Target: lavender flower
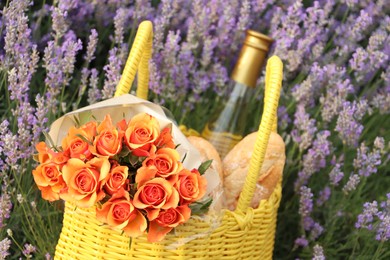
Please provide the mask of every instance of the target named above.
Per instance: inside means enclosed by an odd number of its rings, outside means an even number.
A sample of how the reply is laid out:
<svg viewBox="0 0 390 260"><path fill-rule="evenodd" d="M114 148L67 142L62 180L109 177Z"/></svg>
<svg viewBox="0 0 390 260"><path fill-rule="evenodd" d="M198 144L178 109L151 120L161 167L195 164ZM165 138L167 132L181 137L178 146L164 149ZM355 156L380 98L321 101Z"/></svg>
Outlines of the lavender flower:
<svg viewBox="0 0 390 260"><path fill-rule="evenodd" d="M377 240L382 241L386 241L390 240L390 193L388 193L387 196L387 200L382 202L381 203L381 211L377 214L379 221L379 225L377 229L376 241Z"/></svg>
<svg viewBox="0 0 390 260"><path fill-rule="evenodd" d="M326 166L326 157L330 154L331 148L331 143L327 139L330 135L330 131L320 131L316 136L316 140L313 143L313 145L303 157L303 166L302 170L298 174L298 178L295 183L295 189L298 190L301 185L306 185L307 182L313 174Z"/></svg>
<svg viewBox="0 0 390 260"><path fill-rule="evenodd" d="M299 214L303 217L309 216L313 209L313 203L312 199L313 195L310 188L306 187L307 186L302 186L300 189L300 197L299 210Z"/></svg>
<svg viewBox="0 0 390 260"><path fill-rule="evenodd" d="M374 201L371 203L368 202L363 205L364 206L364 210L363 213L358 216L358 220L355 224L355 227L358 228L362 228L362 227L372 230L372 223L374 219L374 217L378 212L378 203L375 201Z"/></svg>
<svg viewBox="0 0 390 260"><path fill-rule="evenodd" d="M88 64L95 58L94 53L95 53L98 41L98 34L96 30L97 29L92 29L89 37L86 54L84 58L86 63Z"/></svg>
<svg viewBox="0 0 390 260"><path fill-rule="evenodd" d="M365 144L363 142L357 151L357 156L354 160L353 163L354 167L358 170L358 175L368 177L372 174L377 172L377 166L381 164L381 159L380 150L374 148L372 152L369 152L368 148ZM382 140L383 142L383 137Z"/></svg>
<svg viewBox="0 0 390 260"><path fill-rule="evenodd" d="M292 121L289 115L286 107L282 105L278 107L278 113L277 111L278 119L278 125L283 129L287 128L287 127Z"/></svg>
<svg viewBox="0 0 390 260"><path fill-rule="evenodd" d="M0 197L0 228L4 228L5 226L5 220L11 217L10 216L10 215L12 207L11 197L7 191L5 186L3 186L2 189L2 194Z"/></svg>
<svg viewBox="0 0 390 260"><path fill-rule="evenodd" d="M159 51L163 49L163 45L164 35L169 22L173 15L173 11L171 7L172 2L167 0L163 0L161 6L161 16L157 17L155 23L155 27L154 40L153 44L156 51Z"/></svg>
<svg viewBox="0 0 390 260"><path fill-rule="evenodd" d="M315 119L310 118L310 116L305 110L304 106L300 105L298 105L297 110L294 115L295 119L294 120L294 124L297 128L292 131L291 134L294 141L299 144L299 147L301 151L302 151L308 148L311 144L314 137L314 134L317 132L316 121Z"/></svg>
<svg viewBox="0 0 390 260"><path fill-rule="evenodd" d="M11 240L9 238L5 238L1 241L0 242L0 260L6 259L6 257L10 255L9 251L8 251L11 245Z"/></svg>
<svg viewBox="0 0 390 260"><path fill-rule="evenodd" d="M355 190L357 186L360 182L360 178L359 175L355 174L351 174L347 182L342 189L345 194L349 194L351 191Z"/></svg>
<svg viewBox="0 0 390 260"><path fill-rule="evenodd" d="M4 49L7 53L7 57L5 63L9 66L13 64L18 64L19 60L19 56L25 56L29 51L32 47L30 40L31 35L31 31L28 27L28 18L25 13L30 5L32 5L32 1L26 0L15 0L10 2L8 7L4 8L3 12L4 18L5 30L4 45Z"/></svg>
<svg viewBox="0 0 390 260"><path fill-rule="evenodd" d="M244 32L251 24L250 15L251 6L251 2L247 0L243 0L242 3L240 10L240 13L237 25L237 32L240 33Z"/></svg>
<svg viewBox="0 0 390 260"><path fill-rule="evenodd" d="M35 247L32 245L27 243L27 244L24 245L24 248L22 252L24 256L26 256L27 259L31 259L32 257L32 253L36 252L36 247Z"/></svg>
<svg viewBox="0 0 390 260"><path fill-rule="evenodd" d="M5 119L0 125L0 135L1 137L0 142L2 153L3 157L4 155L5 160L2 164L2 169L1 167L0 171L6 171L11 169L16 170L20 167L18 163L18 159L20 158L20 152L18 149L18 139L16 135L12 134L8 128L9 122Z"/></svg>
<svg viewBox="0 0 390 260"><path fill-rule="evenodd" d="M124 41L124 34L126 22L129 18L129 13L130 15L129 9L123 8L119 8L116 13L115 17L114 18L115 31L114 36L115 34L114 41L119 47Z"/></svg>
<svg viewBox="0 0 390 260"><path fill-rule="evenodd" d="M357 121L361 119L361 114L356 114L357 110L357 106L356 102L351 103L347 101L343 103L343 108L340 112L335 130L338 132L340 137L345 144L353 146L357 146L358 140L362 132L364 127Z"/></svg>
<svg viewBox="0 0 390 260"><path fill-rule="evenodd" d="M81 50L82 46L81 40L75 41L72 37L68 37L60 47L54 41L50 41L45 49L44 57L43 59L45 68L47 72L45 82L48 88L46 95L49 111L55 112L57 108L58 101L56 97L61 93L62 89L68 85L71 79L71 75L74 70L74 66L76 59L76 55L79 50Z"/></svg>
<svg viewBox="0 0 390 260"><path fill-rule="evenodd" d="M310 233L310 240L312 241L316 241L319 236L323 233L324 229L319 223L315 222L313 225L313 226Z"/></svg>
<svg viewBox="0 0 390 260"><path fill-rule="evenodd" d="M390 214L387 210L387 212L382 212L378 213L378 218L380 222L378 228L377 228L376 240L384 242L390 240Z"/></svg>
<svg viewBox="0 0 390 260"><path fill-rule="evenodd" d="M101 92L98 87L98 80L99 80L98 76L98 72L96 69L92 69L91 72L90 80L89 81L89 85L90 87L88 91L88 103L91 104L95 103L101 99L102 97Z"/></svg>
<svg viewBox="0 0 390 260"><path fill-rule="evenodd" d="M334 166L334 167L329 174L330 181L332 186L338 186L339 182L343 179L344 175L344 174L341 170L342 165L338 163Z"/></svg>
<svg viewBox="0 0 390 260"><path fill-rule="evenodd" d="M294 243L296 246L303 247L307 247L309 243L307 239L304 237L299 237L301 238L297 238Z"/></svg>
<svg viewBox="0 0 390 260"><path fill-rule="evenodd" d="M328 201L331 194L331 190L329 186L326 186L324 189L319 192L319 197L316 202L316 205L321 206L327 201Z"/></svg>
<svg viewBox="0 0 390 260"><path fill-rule="evenodd" d="M115 47L109 51L109 56L108 60L109 62L108 64L104 66L105 76L104 86L102 92L102 98L105 99L110 98L114 95L115 89L120 79L121 75L121 71L120 71L122 63L119 57L118 56L118 49Z"/></svg>
<svg viewBox="0 0 390 260"><path fill-rule="evenodd" d="M62 6L62 8L54 7L51 9L52 13L52 29L53 27L55 41L58 42L64 35L67 31L69 27L67 20L68 13L66 10L62 9L65 6Z"/></svg>
<svg viewBox="0 0 390 260"><path fill-rule="evenodd" d="M74 70L74 66L76 59L76 53L82 49L82 43L80 39L79 38L76 42L75 39L65 39L65 42L61 45L61 50L63 54L62 69L65 75L67 76L72 74ZM68 78L64 83L66 86L69 82Z"/></svg>
<svg viewBox="0 0 390 260"><path fill-rule="evenodd" d="M312 260L325 260L326 258L324 254L324 252L322 246L321 246L317 244L313 247L313 255Z"/></svg>
<svg viewBox="0 0 390 260"><path fill-rule="evenodd" d="M387 201L380 203L380 207L379 209L377 201L369 202L364 203L363 208L364 208L362 213L358 215L355 225L356 229L362 229L362 228L374 231L376 232L376 240L384 242L390 240L390 210L389 212L390 206L390 192L387 195Z"/></svg>

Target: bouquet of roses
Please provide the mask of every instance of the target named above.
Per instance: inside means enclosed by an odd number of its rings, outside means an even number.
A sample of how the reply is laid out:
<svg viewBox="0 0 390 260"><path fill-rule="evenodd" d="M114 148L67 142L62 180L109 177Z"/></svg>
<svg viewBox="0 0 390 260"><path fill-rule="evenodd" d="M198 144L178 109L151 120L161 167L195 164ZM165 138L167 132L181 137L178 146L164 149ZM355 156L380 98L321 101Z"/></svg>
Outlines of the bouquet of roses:
<svg viewBox="0 0 390 260"><path fill-rule="evenodd" d="M70 127L60 146L56 146L54 142L49 140L51 147L42 142L37 145L38 154L36 158L39 164L33 172L34 179L44 199L51 201L62 199L84 208L96 206L96 216L98 220L106 224L111 228L122 231L132 237L136 237L147 232L148 241L152 242L161 241L167 233L175 227L188 221L192 214L198 214L205 210L211 204L211 199L200 201L206 192L206 178L202 175L207 169L210 162L203 162L198 169L188 169L183 166L180 155L176 148L181 144L175 144L171 132L170 126L160 129L159 121L153 116L147 113L138 113L129 120L123 119L114 125L108 113L100 123L93 120L79 126Z"/></svg>

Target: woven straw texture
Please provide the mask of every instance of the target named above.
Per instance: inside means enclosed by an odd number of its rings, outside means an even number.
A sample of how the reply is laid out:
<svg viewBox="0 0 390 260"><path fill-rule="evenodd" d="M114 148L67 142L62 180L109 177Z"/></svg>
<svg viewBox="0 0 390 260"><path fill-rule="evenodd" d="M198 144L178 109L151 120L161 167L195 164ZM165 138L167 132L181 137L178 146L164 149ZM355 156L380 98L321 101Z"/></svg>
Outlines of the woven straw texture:
<svg viewBox="0 0 390 260"><path fill-rule="evenodd" d="M276 131L276 114L280 93L282 78L282 63L278 57L274 56L268 60L266 71L266 87L264 103L264 110L246 181L235 211L222 210L214 221L206 221L200 218L193 217L186 223L175 228L174 232L170 233L159 243L152 243L148 242L145 235L140 237L131 239L126 235L110 229L95 219L95 207L85 209L77 207L66 201L62 232L56 248L55 259L233 259L272 259L277 213L281 197L281 183L279 183L269 199L261 201L259 207L255 209L249 207L253 195L271 131ZM148 90L148 70L146 65L151 54L152 30L152 24L147 21L141 24L117 89L116 96L126 93L130 90L136 71L138 70L138 80L137 95L143 98L147 98ZM180 128L188 135L197 133L190 129Z"/></svg>

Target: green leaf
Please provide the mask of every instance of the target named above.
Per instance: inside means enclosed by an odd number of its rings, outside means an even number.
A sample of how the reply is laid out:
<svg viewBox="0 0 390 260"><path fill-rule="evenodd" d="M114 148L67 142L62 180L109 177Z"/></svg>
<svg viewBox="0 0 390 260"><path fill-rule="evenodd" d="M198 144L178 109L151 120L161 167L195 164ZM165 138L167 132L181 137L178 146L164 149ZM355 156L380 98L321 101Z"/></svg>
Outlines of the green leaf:
<svg viewBox="0 0 390 260"><path fill-rule="evenodd" d="M49 142L50 148L54 149L57 152L61 151L60 150L55 144L51 137L48 133L44 131L43 133L47 141Z"/></svg>
<svg viewBox="0 0 390 260"><path fill-rule="evenodd" d="M84 136L80 134L76 134L77 137L79 137L84 141L91 145L92 145L94 144L90 141Z"/></svg>
<svg viewBox="0 0 390 260"><path fill-rule="evenodd" d="M182 163L184 163L185 158L186 160L187 154L188 153L185 153L183 158L181 162Z"/></svg>
<svg viewBox="0 0 390 260"><path fill-rule="evenodd" d="M213 159L206 161L201 164L198 169L199 172L202 176L210 166L212 164L213 160L211 160Z"/></svg>
<svg viewBox="0 0 390 260"><path fill-rule="evenodd" d="M189 206L191 210L192 214L197 215L199 215L207 213L212 202L213 201L212 198L208 198L208 199L202 202L195 202L189 205Z"/></svg>
<svg viewBox="0 0 390 260"><path fill-rule="evenodd" d="M73 116L73 121L74 119L75 125L76 127L80 127L81 126L79 118L77 116Z"/></svg>
<svg viewBox="0 0 390 260"><path fill-rule="evenodd" d="M118 155L120 157L125 157L129 155L131 151L126 145L123 145L121 150Z"/></svg>

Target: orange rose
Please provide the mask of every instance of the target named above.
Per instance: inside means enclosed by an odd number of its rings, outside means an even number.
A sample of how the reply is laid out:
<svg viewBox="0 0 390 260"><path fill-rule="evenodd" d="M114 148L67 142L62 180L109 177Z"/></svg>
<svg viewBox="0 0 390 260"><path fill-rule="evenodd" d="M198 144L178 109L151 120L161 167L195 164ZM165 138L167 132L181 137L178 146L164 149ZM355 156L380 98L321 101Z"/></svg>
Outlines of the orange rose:
<svg viewBox="0 0 390 260"><path fill-rule="evenodd" d="M194 168L191 172L187 169L183 169L183 170L179 172L178 180L175 184L175 187L178 191L180 195L180 204L188 204L192 202L196 201L203 197L206 191L206 187L207 183L206 179Z"/></svg>
<svg viewBox="0 0 390 260"><path fill-rule="evenodd" d="M157 170L156 176L165 178L173 184L177 181L177 173L183 168L180 161L180 157L179 153L175 150L170 148L162 148L153 153L147 158L143 162L143 166L146 167L155 166Z"/></svg>
<svg viewBox="0 0 390 260"><path fill-rule="evenodd" d="M175 208L170 208L165 210L161 210L158 216L155 220L151 221L148 233L147 238L149 242L158 242L162 240L165 236L168 233L175 227L189 220L191 213L191 209L186 205L182 205L184 206L179 206Z"/></svg>
<svg viewBox="0 0 390 260"><path fill-rule="evenodd" d="M49 149L46 144L45 142L40 142L35 146L38 153L38 159L39 163L43 163L49 160ZM35 159L37 159L36 157Z"/></svg>
<svg viewBox="0 0 390 260"><path fill-rule="evenodd" d="M97 131L98 135L95 138L93 144L93 153L97 155L104 156L113 156L117 154L121 150L122 146L122 142L123 132L116 129L112 124L110 115L106 115L104 119L101 124L97 127Z"/></svg>
<svg viewBox="0 0 390 260"><path fill-rule="evenodd" d="M130 149L134 155L141 157L149 156L149 152L151 145L155 142L159 135L160 131L159 123L154 117L150 115L145 113L141 113L133 117L130 121L126 130L125 135L125 141L127 145Z"/></svg>
<svg viewBox="0 0 390 260"><path fill-rule="evenodd" d="M147 181L143 186L139 187L136 193L135 192L133 203L136 208L141 209L145 209L147 212L147 216L149 220L154 220L158 216L160 209L167 209L173 207L173 208L177 207L179 200L179 195L176 189L166 180L162 178L154 178L154 179Z"/></svg>
<svg viewBox="0 0 390 260"><path fill-rule="evenodd" d="M64 180L68 187L60 192L60 197L67 201L74 201L76 205L85 208L90 207L100 200L104 198L105 194L103 188L110 170L110 164L107 158L99 158L95 157L86 163L79 159L73 158L68 160L68 161L63 167L62 171Z"/></svg>
<svg viewBox="0 0 390 260"><path fill-rule="evenodd" d="M55 152L47 147L46 143L45 142L41 142L36 145L37 152L38 151L39 152L38 155L38 160L40 163L44 163L50 161L56 164L60 165L60 170L62 167L66 162L69 158L62 152Z"/></svg>
<svg viewBox="0 0 390 260"><path fill-rule="evenodd" d="M49 162L42 164L38 165L36 169L32 171L35 182L40 190L41 190L42 198L46 200L53 201L58 200L60 191L65 185L65 183L62 177L61 173L59 169L59 165Z"/></svg>
<svg viewBox="0 0 390 260"><path fill-rule="evenodd" d="M85 124L80 127L80 130L84 131L85 137L91 142L92 142L94 137L96 136L97 132L97 123L95 121L91 121Z"/></svg>
<svg viewBox="0 0 390 260"><path fill-rule="evenodd" d="M172 135L171 134L171 128L167 127L161 131L161 132L159 136L154 143L158 148L169 148L173 149L175 148L175 144L174 144Z"/></svg>
<svg viewBox="0 0 390 260"><path fill-rule="evenodd" d="M93 157L90 147L93 141L93 136L88 136L88 132L82 129L78 129L74 127L72 127L69 131L67 137L64 138L62 142L62 148L65 154L72 158L77 158L84 161Z"/></svg>
<svg viewBox="0 0 390 260"><path fill-rule="evenodd" d="M147 222L145 218L140 211L135 208L130 200L129 193L123 189L119 189L109 200L103 204L101 209L96 208L96 215L98 220L102 222L107 223L110 227L114 229L123 230L127 234L132 237L136 237L142 234L146 230L147 226Z"/></svg>
<svg viewBox="0 0 390 260"><path fill-rule="evenodd" d="M112 168L107 181L104 187L105 191L110 195L112 195L119 190L124 187L127 181L128 175L128 167L126 166L122 166L118 165L113 167Z"/></svg>
<svg viewBox="0 0 390 260"><path fill-rule="evenodd" d="M139 187L143 186L146 182L156 177L157 172L157 168L155 166L145 167L143 166L138 169L135 177L135 181L138 187Z"/></svg>
<svg viewBox="0 0 390 260"><path fill-rule="evenodd" d="M125 119L123 119L117 123L117 128L121 131L125 132L127 128L127 124L128 125Z"/></svg>
<svg viewBox="0 0 390 260"><path fill-rule="evenodd" d="M51 154L50 152L51 161L56 164L60 166L60 169L62 169L62 166L66 164L66 162L70 159L62 152L58 152L56 153L52 152Z"/></svg>

